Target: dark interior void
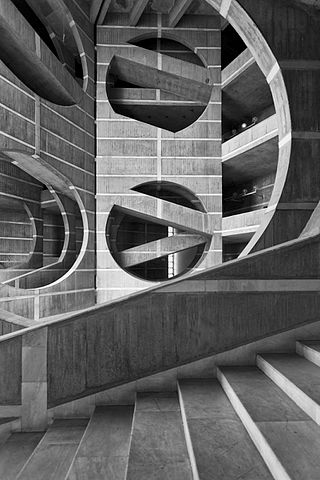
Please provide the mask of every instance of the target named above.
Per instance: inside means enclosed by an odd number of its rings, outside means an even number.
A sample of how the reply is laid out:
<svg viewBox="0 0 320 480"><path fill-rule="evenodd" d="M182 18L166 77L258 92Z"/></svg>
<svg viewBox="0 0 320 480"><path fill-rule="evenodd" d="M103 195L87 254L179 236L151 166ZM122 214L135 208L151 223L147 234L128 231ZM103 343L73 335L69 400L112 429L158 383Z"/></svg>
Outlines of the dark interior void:
<svg viewBox="0 0 320 480"><path fill-rule="evenodd" d="M247 84L245 72L243 75L243 83L233 86L229 85L222 91L222 125L223 141L226 141L267 118L275 113L275 110L269 86L260 72L262 81L255 84L254 79L247 78Z"/></svg>
<svg viewBox="0 0 320 480"><path fill-rule="evenodd" d="M228 65L242 52L246 49L246 46L239 35L231 25L227 25L227 27L222 30L221 35L221 68L223 69Z"/></svg>
<svg viewBox="0 0 320 480"><path fill-rule="evenodd" d="M164 238L168 236L168 227L147 221L142 221L130 215L125 215L121 221L117 233L116 238L117 250L122 251L133 247ZM127 268L128 272L140 278L154 281L166 279L168 278L168 257L163 257Z"/></svg>
<svg viewBox="0 0 320 480"><path fill-rule="evenodd" d="M115 220L116 227L107 226L107 236L109 247L115 259L119 261L119 253L131 248L168 237L169 233L168 227L160 224L140 219L127 214L124 215L114 209L113 208L112 215ZM168 255L164 255L160 257L128 267L120 266L129 273L141 279L151 281L163 281L180 275L193 268L199 261L204 251L205 244L203 244L184 251ZM175 228L174 235L179 232Z"/></svg>
<svg viewBox="0 0 320 480"><path fill-rule="evenodd" d="M256 63L254 62L232 81L223 88L222 95L222 121L223 141L225 141L241 132L245 129L275 113L273 101L270 89L265 77ZM234 61L246 48L245 44L230 24L222 32L222 69L224 69ZM223 72L222 76L227 76L228 69ZM241 60L235 69L235 72L241 65Z"/></svg>
<svg viewBox="0 0 320 480"><path fill-rule="evenodd" d="M171 39L161 38L149 38L144 40L136 41L132 41L128 43L134 45L169 56L175 58L200 66L204 66L204 64L198 56L190 49L181 43Z"/></svg>
<svg viewBox="0 0 320 480"><path fill-rule="evenodd" d="M237 258L241 253L246 246L247 245L247 241L243 242L240 241L235 243L229 242L223 242L223 262L229 261Z"/></svg>
<svg viewBox="0 0 320 480"><path fill-rule="evenodd" d="M273 190L274 185L275 173L273 173L267 176L253 179L244 183L237 183L236 177L233 182L223 186L223 216L226 217L228 216L260 209L267 207Z"/></svg>
<svg viewBox="0 0 320 480"><path fill-rule="evenodd" d="M131 190L139 192L153 197L160 198L169 202L184 206L191 209L206 212L202 203L192 192L187 190L186 188L179 185L164 181L155 181L153 182L149 182L139 185Z"/></svg>
<svg viewBox="0 0 320 480"><path fill-rule="evenodd" d="M130 249L173 236L180 234L188 234L188 232L173 228L168 224L161 223L128 213L115 205L110 213L106 229L106 237L109 248L115 260L127 272L141 279L151 281L161 281L181 275L191 269L200 261L206 246L206 239L202 243L185 249L176 253L167 254L165 250L159 251L160 245L153 247L151 253L155 258L146 261L137 256L137 264L125 264L124 255ZM135 191L179 205L195 210L206 212L200 200L188 190L179 185L168 182L149 182L132 189Z"/></svg>
<svg viewBox="0 0 320 480"><path fill-rule="evenodd" d="M196 121L196 119L200 117L206 108L205 106L191 106L180 104L182 105L159 105L151 104L147 105L121 104L111 101L111 104L114 111L119 114L166 130L173 132L177 132L182 130Z"/></svg>
<svg viewBox="0 0 320 480"><path fill-rule="evenodd" d="M72 76L82 85L83 81L83 72L82 65L77 46L70 30L61 36L61 30L64 30L64 23L68 23L64 17L52 19L52 23L47 20L45 15L40 13L45 11L49 19L52 11L51 4L45 1L31 0L12 0L15 6L20 12L51 51L61 62L67 69ZM54 34L53 36L49 34Z"/></svg>
<svg viewBox="0 0 320 480"><path fill-rule="evenodd" d="M140 278L144 280L155 281L162 281L168 279L168 257L163 257L146 262L140 264L132 267L128 267L127 271L134 276Z"/></svg>
<svg viewBox="0 0 320 480"><path fill-rule="evenodd" d="M111 105L114 111L119 114L172 132L177 132L186 128L197 120L202 114L206 108L207 103L194 101L190 103L190 98L184 98L158 89L155 81L155 86L147 88L129 81L124 74L120 75L113 68L112 60L107 75L106 83L107 93ZM132 44L148 50L160 53L170 57L176 58L195 65L204 66L201 60L192 50L178 42L170 39L160 38L150 38L131 42Z"/></svg>
<svg viewBox="0 0 320 480"><path fill-rule="evenodd" d="M157 259L142 263L133 267L130 267L126 270L133 275L143 280L154 281L164 281L170 278L177 277L191 269L198 263L203 253L204 247L200 245L199 247L195 247L186 251L173 254L169 256L163 257ZM170 275L170 266L172 264L173 271Z"/></svg>
<svg viewBox="0 0 320 480"><path fill-rule="evenodd" d="M25 0L11 0L12 2L32 27L39 36L46 44L48 47L57 58L59 58L57 51L48 32L46 28L35 13L30 7Z"/></svg>
<svg viewBox="0 0 320 480"><path fill-rule="evenodd" d="M117 236L116 238L118 251L122 251L127 249L163 238L168 235L168 227L144 220L143 222L135 217L130 215L124 215L117 230Z"/></svg>

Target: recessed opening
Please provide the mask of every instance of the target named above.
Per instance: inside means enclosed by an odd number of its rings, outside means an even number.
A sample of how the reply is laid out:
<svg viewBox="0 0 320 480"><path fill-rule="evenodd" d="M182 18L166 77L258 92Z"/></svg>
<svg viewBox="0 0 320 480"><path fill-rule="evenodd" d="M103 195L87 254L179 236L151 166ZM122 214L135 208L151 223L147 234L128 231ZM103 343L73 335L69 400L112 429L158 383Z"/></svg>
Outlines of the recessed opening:
<svg viewBox="0 0 320 480"><path fill-rule="evenodd" d="M233 27L229 24L222 30L221 35L221 65L222 69L228 65L236 58L247 48L245 44L239 35Z"/></svg>
<svg viewBox="0 0 320 480"><path fill-rule="evenodd" d="M195 234L187 229L178 229L171 225L169 221L153 221L134 214L134 212L129 213L118 206L114 206L109 216L106 229L106 237L109 248L114 258L123 269L132 275L141 279L151 281L162 281L182 275L192 269L200 260L203 255L207 245L208 237ZM133 190L149 196L205 213L205 210L200 200L188 190L178 185L168 182L150 182L137 186Z"/></svg>
<svg viewBox="0 0 320 480"><path fill-rule="evenodd" d="M0 283L7 283L12 286L25 289L38 288L51 284L67 273L75 261L81 247L83 239L83 228L80 210L76 202L57 191L50 189L40 181L9 161L0 159L0 176L2 180L0 186Z"/></svg>
<svg viewBox="0 0 320 480"><path fill-rule="evenodd" d="M173 132L179 131L194 123L203 113L210 99L212 87L209 83L209 74L203 86L197 77L198 85L197 92L203 91L203 96L196 99L187 87L191 80L187 78L179 78L179 75L166 72L166 68L159 59L159 65L150 67L115 55L110 63L107 74L106 83L107 94L111 105L115 112L124 116ZM130 43L144 49L200 67L204 67L203 62L193 51L184 45L172 39L150 37L131 41ZM179 87L175 89L171 85L179 83Z"/></svg>

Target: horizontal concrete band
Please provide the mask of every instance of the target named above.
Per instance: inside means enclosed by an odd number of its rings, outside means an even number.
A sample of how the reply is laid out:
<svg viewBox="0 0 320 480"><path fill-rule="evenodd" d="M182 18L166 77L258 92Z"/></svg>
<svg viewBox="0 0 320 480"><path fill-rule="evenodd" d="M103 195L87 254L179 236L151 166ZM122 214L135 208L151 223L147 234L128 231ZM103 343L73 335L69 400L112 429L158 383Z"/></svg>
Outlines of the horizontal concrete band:
<svg viewBox="0 0 320 480"><path fill-rule="evenodd" d="M188 280L184 282L166 286L154 292L155 293L161 293L168 292L172 293L187 292L191 293L206 292L279 292L320 291L320 279L302 279L298 280L292 279L282 279L262 280L252 279L248 280L244 279L238 280Z"/></svg>

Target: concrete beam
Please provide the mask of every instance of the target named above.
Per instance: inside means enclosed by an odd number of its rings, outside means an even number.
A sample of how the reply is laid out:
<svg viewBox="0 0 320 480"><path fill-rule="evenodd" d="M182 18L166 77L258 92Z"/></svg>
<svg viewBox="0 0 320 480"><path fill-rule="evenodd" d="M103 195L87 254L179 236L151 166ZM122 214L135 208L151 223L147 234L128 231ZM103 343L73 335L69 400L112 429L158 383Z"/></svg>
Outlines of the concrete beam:
<svg viewBox="0 0 320 480"><path fill-rule="evenodd" d="M127 268L142 263L163 257L189 249L207 242L207 238L199 235L173 235L175 236L167 237L125 250L119 253L119 259L123 268Z"/></svg>
<svg viewBox="0 0 320 480"><path fill-rule="evenodd" d="M147 197L144 195L136 195L131 197L125 197L121 199L121 205L116 203L115 207L123 213L128 214L137 218L167 226L171 226L178 229L203 235L211 236L213 231L208 214L203 213L199 211L191 209L181 205L174 204L168 201L157 198Z"/></svg>
<svg viewBox="0 0 320 480"><path fill-rule="evenodd" d="M207 103L211 97L212 86L206 69L196 66L185 68L186 62L174 59L171 70L177 72L177 64L181 65L180 71L183 71L183 76L171 72L158 70L157 68L150 67L122 57L115 56L112 61L109 68L109 73L120 79L141 87L148 88L154 88L182 97L191 101L198 101Z"/></svg>
<svg viewBox="0 0 320 480"><path fill-rule="evenodd" d="M136 1L130 13L129 22L130 26L136 26L140 19L147 5L149 0L136 0Z"/></svg>
<svg viewBox="0 0 320 480"><path fill-rule="evenodd" d="M175 27L178 23L187 10L191 4L193 0L177 0L169 13L169 27Z"/></svg>

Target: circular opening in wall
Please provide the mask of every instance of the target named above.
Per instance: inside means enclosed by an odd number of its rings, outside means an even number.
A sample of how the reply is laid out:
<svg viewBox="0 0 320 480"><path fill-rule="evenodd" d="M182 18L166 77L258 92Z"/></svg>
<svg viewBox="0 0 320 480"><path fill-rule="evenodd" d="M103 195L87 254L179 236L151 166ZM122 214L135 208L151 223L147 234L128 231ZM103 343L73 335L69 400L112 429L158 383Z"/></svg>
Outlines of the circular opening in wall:
<svg viewBox="0 0 320 480"><path fill-rule="evenodd" d="M140 48L145 58L144 63L117 55L112 58L107 72L106 83L107 94L113 110L117 113L172 132L177 132L193 124L202 114L206 108L211 97L212 85L209 72L199 57L192 50L176 40L165 38L147 37L130 43Z"/></svg>
<svg viewBox="0 0 320 480"><path fill-rule="evenodd" d="M41 181L45 173L52 182L57 183L52 171L46 172L44 162L32 169L32 163L35 159L27 155L12 152L14 163L6 156L0 159L0 225L1 229L0 242L0 284L22 289L31 289L45 287L57 281L70 272L81 253L84 237L83 223L80 209L69 189L60 180L55 189ZM32 174L37 171L37 178Z"/></svg>
<svg viewBox="0 0 320 480"><path fill-rule="evenodd" d="M114 205L110 213L106 228L106 237L111 254L120 267L130 274L141 279L151 281L163 281L177 277L189 271L197 265L208 248L211 240L211 235L204 231L206 212L199 198L183 186L169 182L159 181L143 183L132 190L143 195L134 195L127 197L127 205ZM191 210L198 213L192 214Z"/></svg>

